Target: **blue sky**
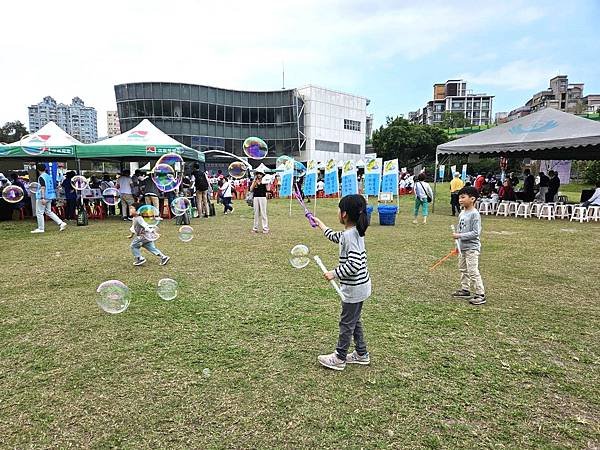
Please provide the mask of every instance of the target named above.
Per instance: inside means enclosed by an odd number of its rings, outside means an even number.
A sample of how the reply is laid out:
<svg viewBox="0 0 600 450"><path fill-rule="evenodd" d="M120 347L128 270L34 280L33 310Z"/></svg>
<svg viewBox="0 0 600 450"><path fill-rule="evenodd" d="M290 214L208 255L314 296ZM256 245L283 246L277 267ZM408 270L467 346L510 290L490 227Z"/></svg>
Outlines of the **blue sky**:
<svg viewBox="0 0 600 450"><path fill-rule="evenodd" d="M106 1L93 3L64 0L49 2L38 0L14 3L12 17L27 17L28 28L19 20L2 21L0 29L0 49L4 55L17 55L9 65L11 70L2 71L0 87L0 122L17 119L27 122L27 106L49 95L67 104L76 95L99 110L99 135L105 134L105 110L115 109L113 84L135 81L179 81L233 88L259 90L281 88L281 66L285 64L286 88L314 84L369 97L376 127L384 122L386 115L396 115L420 108L432 95L432 84L452 78L464 78L473 91L495 95L494 113L519 107L534 93L547 87L549 78L557 74L568 74L570 82L585 82L585 93L600 93L600 47L596 21L600 15L600 0L544 1L506 0L502 2L470 1L357 1L275 0L205 2L189 0Z"/></svg>

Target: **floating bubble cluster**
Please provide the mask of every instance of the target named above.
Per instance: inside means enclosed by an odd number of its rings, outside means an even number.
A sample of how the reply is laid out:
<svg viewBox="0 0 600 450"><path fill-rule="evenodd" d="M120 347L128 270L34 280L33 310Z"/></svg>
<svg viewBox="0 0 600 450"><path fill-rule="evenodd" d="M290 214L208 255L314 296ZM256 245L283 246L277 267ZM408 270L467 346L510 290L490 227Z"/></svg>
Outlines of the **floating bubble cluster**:
<svg viewBox="0 0 600 450"><path fill-rule="evenodd" d="M102 198L105 204L112 206L116 205L120 200L120 193L118 189L114 188L106 188L102 193Z"/></svg>
<svg viewBox="0 0 600 450"><path fill-rule="evenodd" d="M78 191L79 191L83 190L87 188L89 184L88 180L83 176L81 175L75 175L71 180L71 184L74 189Z"/></svg>
<svg viewBox="0 0 600 450"><path fill-rule="evenodd" d="M155 226L160 222L160 214L159 209L152 205L143 205L138 209L138 213L148 225Z"/></svg>
<svg viewBox="0 0 600 450"><path fill-rule="evenodd" d="M24 191L20 186L16 185L7 185L2 191L2 197L6 202L11 203L17 203L23 200L24 196Z"/></svg>
<svg viewBox="0 0 600 450"><path fill-rule="evenodd" d="M183 242L190 242L193 238L193 232L194 232L193 228L189 225L184 225L179 228L178 233L179 239Z"/></svg>
<svg viewBox="0 0 600 450"><path fill-rule="evenodd" d="M175 280L168 278L163 279L159 280L157 288L157 293L160 298L166 301L174 300L177 296L178 292L178 284Z"/></svg>
<svg viewBox="0 0 600 450"><path fill-rule="evenodd" d="M246 164L240 161L237 161L233 162L229 165L228 170L229 175L235 179L240 179L244 177L246 173L247 168Z"/></svg>
<svg viewBox="0 0 600 450"><path fill-rule="evenodd" d="M125 284L117 280L109 280L100 284L97 289L98 296L97 301L98 306L104 311L111 314L117 314L126 310L130 303L130 290Z"/></svg>
<svg viewBox="0 0 600 450"><path fill-rule="evenodd" d="M250 158L255 159L262 159L266 157L268 153L268 147L266 143L261 139L257 137L249 137L244 140L243 145L243 150L246 155Z"/></svg>
<svg viewBox="0 0 600 450"><path fill-rule="evenodd" d="M170 206L172 214L175 216L180 216L186 213L191 207L191 201L186 197L178 197L173 199Z"/></svg>
<svg viewBox="0 0 600 450"><path fill-rule="evenodd" d="M29 185L28 189L31 194L35 194L39 191L40 187L40 184L37 182L30 182Z"/></svg>
<svg viewBox="0 0 600 450"><path fill-rule="evenodd" d="M310 262L309 253L310 253L309 248L306 245L300 244L294 246L291 252L292 257L289 261L294 268L301 269L307 266Z"/></svg>

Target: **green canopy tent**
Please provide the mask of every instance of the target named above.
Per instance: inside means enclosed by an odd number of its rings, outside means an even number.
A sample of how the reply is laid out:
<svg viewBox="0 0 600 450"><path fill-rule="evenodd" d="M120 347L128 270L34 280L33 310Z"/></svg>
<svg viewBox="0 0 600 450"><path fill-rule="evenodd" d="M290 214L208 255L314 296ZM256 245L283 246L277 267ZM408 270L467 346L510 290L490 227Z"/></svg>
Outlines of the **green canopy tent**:
<svg viewBox="0 0 600 450"><path fill-rule="evenodd" d="M184 160L201 162L205 160L203 154L180 143L163 132L148 120L144 119L133 129L108 139L91 144L83 144L77 147L77 157L83 160L101 160L132 161L145 162L157 159L168 153L176 153L181 155Z"/></svg>
<svg viewBox="0 0 600 450"><path fill-rule="evenodd" d="M75 160L77 157L77 148L83 144L79 141L68 134L53 122L49 122L36 132L26 136L19 141L11 144L0 145L0 161L8 159L21 159L29 161L54 161Z"/></svg>

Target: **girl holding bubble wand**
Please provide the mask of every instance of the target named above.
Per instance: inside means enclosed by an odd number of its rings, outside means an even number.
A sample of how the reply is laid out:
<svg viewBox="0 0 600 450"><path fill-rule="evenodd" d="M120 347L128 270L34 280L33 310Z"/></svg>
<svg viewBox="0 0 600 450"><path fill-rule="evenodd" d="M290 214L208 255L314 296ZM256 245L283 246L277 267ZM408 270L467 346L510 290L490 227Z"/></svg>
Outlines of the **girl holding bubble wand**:
<svg viewBox="0 0 600 450"><path fill-rule="evenodd" d="M370 364L370 359L363 331L361 316L363 303L371 294L371 282L367 265L367 258L364 240L365 233L368 227L368 222L365 198L360 195L349 195L342 198L339 203L338 219L345 226L345 230L336 232L325 225L322 221L315 217L313 219L329 240L340 245L339 264L334 270L324 272L324 276L329 282L338 278L343 295L341 315L339 325L339 335L336 351L331 354L318 356L318 362L328 368L335 370L344 370L347 363L366 365ZM352 353L348 355L348 349L354 337L355 349Z"/></svg>

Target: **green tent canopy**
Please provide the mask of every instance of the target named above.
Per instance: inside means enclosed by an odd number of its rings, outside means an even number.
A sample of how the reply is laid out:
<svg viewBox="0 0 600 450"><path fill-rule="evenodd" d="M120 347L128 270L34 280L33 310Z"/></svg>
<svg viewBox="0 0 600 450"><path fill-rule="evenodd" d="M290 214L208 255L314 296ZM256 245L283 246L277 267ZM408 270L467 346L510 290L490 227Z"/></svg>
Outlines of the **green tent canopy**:
<svg viewBox="0 0 600 450"><path fill-rule="evenodd" d="M68 134L57 125L53 121L49 122L36 132L26 136L19 141L11 144L4 145L0 145L0 160L7 159L25 159L31 161L35 160L56 161L75 159L77 158L77 148L83 144L79 141Z"/></svg>
<svg viewBox="0 0 600 450"><path fill-rule="evenodd" d="M148 120L144 119L133 129L108 139L91 144L83 144L77 147L77 156L81 159L134 161L146 161L156 159L167 153L176 153L181 155L184 160L204 162L204 155L197 151L180 143L163 132Z"/></svg>

